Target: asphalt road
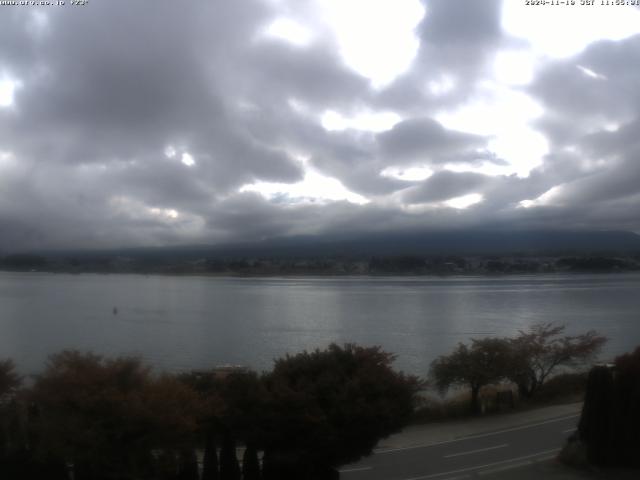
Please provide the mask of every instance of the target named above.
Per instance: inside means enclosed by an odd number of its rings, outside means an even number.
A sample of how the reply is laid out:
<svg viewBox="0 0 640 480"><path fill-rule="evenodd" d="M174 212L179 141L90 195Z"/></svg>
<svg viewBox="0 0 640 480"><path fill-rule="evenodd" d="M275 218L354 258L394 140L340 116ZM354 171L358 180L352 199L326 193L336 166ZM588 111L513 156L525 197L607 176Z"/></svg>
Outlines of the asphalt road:
<svg viewBox="0 0 640 480"><path fill-rule="evenodd" d="M341 469L341 480L450 480L484 476L537 462L548 460L555 457L567 438L575 429L579 416L575 414L497 431L470 436L450 441L400 448L376 451L374 455Z"/></svg>

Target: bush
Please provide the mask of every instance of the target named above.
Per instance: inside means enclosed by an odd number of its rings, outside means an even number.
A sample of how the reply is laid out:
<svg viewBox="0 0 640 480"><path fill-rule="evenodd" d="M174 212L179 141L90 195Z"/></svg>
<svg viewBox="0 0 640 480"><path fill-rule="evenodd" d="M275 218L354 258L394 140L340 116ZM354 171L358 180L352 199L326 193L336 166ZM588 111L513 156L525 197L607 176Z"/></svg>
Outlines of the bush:
<svg viewBox="0 0 640 480"><path fill-rule="evenodd" d="M412 423L427 423L459 418L470 416L469 408L470 394L467 392L441 399L430 395L422 396L412 417Z"/></svg>
<svg viewBox="0 0 640 480"><path fill-rule="evenodd" d="M577 468L585 469L590 466L587 457L587 452L586 445L580 440L579 435L574 433L574 434L570 436L567 442L558 455L558 459L565 464Z"/></svg>
<svg viewBox="0 0 640 480"><path fill-rule="evenodd" d="M536 396L528 401L535 403L547 404L557 402L574 401L578 402L583 400L586 388L587 380L587 372L579 372L575 373L564 373L551 377L538 391Z"/></svg>
<svg viewBox="0 0 640 480"><path fill-rule="evenodd" d="M354 461L370 453L379 440L401 429L411 419L420 385L417 378L395 372L391 367L394 357L377 347L365 348L349 344L343 347L333 344L328 349L307 352L277 360L274 369L265 379L270 401L268 434L265 438L265 460L272 472L279 472L280 478L309 478L314 475L333 475L332 468Z"/></svg>

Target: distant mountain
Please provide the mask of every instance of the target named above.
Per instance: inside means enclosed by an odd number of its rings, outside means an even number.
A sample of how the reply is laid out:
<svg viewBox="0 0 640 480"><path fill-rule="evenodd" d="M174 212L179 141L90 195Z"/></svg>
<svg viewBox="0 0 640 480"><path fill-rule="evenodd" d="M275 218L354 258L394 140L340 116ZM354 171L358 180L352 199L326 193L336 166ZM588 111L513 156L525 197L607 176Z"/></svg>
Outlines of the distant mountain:
<svg viewBox="0 0 640 480"><path fill-rule="evenodd" d="M103 256L110 257L117 256L144 259L151 261L205 258L307 258L332 257L367 258L374 256L419 255L509 255L513 254L536 255L609 254L627 254L640 253L640 236L632 232L618 231L510 231L461 230L457 231L375 233L339 237L333 236L303 236L279 238L256 242L245 242L221 245L205 245L147 248L126 248L109 250L37 252L46 256Z"/></svg>
<svg viewBox="0 0 640 480"><path fill-rule="evenodd" d="M338 239L326 237L301 237L277 239L256 243L216 247L211 251L227 256L306 257L361 257L403 255L473 255L542 254L559 255L577 253L583 254L598 253L621 253L640 252L640 236L630 232L597 232L523 231L517 232L481 231L474 230L450 232L389 233L369 234Z"/></svg>

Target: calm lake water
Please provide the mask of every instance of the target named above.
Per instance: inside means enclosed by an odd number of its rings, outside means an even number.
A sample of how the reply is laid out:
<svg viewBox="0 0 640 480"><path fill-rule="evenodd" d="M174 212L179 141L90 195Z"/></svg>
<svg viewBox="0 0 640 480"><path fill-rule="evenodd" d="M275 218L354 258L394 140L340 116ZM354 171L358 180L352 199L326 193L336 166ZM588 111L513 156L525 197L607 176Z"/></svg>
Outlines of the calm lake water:
<svg viewBox="0 0 640 480"><path fill-rule="evenodd" d="M24 373L37 372L49 354L71 347L109 355L136 354L158 368L169 370L204 368L226 363L243 364L259 370L271 368L273 358L338 342L356 342L363 345L378 345L397 354L396 366L408 372L425 375L432 359L471 337L511 335L537 321L566 323L569 332L578 333L595 328L610 339L602 356L607 358L640 345L640 274L590 275L552 275L485 277L222 278L127 275L80 275L0 272L0 357L12 357Z"/></svg>

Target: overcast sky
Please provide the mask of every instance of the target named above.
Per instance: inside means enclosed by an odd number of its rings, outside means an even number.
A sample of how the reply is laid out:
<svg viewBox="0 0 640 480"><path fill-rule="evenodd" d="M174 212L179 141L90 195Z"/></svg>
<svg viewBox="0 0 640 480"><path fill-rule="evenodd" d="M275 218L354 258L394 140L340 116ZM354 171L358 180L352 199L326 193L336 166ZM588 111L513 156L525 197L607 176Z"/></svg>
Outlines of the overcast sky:
<svg viewBox="0 0 640 480"><path fill-rule="evenodd" d="M294 235L472 227L621 229L640 232L640 7L619 6L526 6L523 0L91 0L82 6L0 6L0 248L102 247L230 242Z"/></svg>

